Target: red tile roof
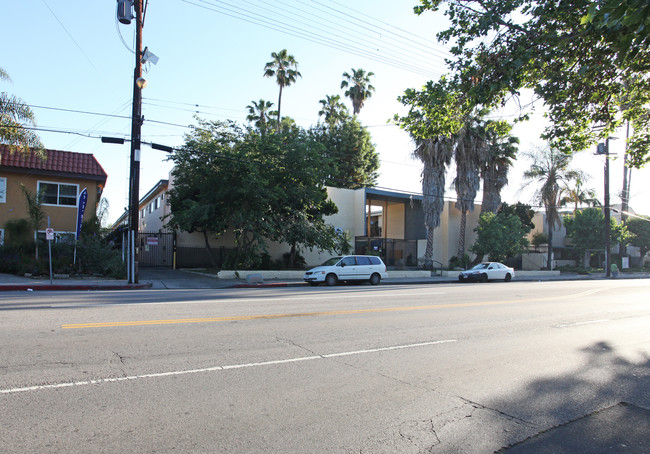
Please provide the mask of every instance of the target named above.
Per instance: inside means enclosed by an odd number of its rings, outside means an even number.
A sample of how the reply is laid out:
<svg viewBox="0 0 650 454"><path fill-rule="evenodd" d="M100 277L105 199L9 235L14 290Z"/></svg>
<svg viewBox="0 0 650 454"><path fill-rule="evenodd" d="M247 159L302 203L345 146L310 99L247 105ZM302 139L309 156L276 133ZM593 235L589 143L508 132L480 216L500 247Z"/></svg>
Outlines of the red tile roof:
<svg viewBox="0 0 650 454"><path fill-rule="evenodd" d="M0 167L19 168L38 170L45 171L49 173L54 172L65 174L77 174L81 176L92 176L94 180L98 177L105 180L107 176L105 171L92 154L70 152L55 150L44 150L46 158L42 159L32 153L24 154L19 151L9 152L9 147L5 145L0 145Z"/></svg>

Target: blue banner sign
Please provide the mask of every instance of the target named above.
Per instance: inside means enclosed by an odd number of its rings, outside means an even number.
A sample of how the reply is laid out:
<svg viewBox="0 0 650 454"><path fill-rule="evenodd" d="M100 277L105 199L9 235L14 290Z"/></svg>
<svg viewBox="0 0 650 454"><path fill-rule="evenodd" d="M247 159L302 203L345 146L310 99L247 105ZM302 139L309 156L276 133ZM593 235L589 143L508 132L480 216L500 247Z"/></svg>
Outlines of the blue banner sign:
<svg viewBox="0 0 650 454"><path fill-rule="evenodd" d="M75 239L79 240L78 239L80 235L81 227L84 214L87 202L88 196L87 190L88 189L84 188L79 195L77 207L77 222L76 235Z"/></svg>

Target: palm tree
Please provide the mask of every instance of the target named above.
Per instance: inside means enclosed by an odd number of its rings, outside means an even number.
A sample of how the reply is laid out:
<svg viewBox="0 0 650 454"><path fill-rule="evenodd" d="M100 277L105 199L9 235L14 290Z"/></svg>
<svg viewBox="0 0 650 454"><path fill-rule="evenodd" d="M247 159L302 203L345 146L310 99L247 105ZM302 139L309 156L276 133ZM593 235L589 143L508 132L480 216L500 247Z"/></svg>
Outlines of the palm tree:
<svg viewBox="0 0 650 454"><path fill-rule="evenodd" d="M252 104L247 106L249 113L246 119L257 127L261 134L265 133L270 122L270 116L276 114L276 112L271 110L274 103L261 99L257 102L251 100Z"/></svg>
<svg viewBox="0 0 650 454"><path fill-rule="evenodd" d="M370 77L375 75L373 72L366 73L365 70L352 68L352 74L345 72L342 75L344 79L341 83L341 88L348 88L345 92L345 96L349 97L352 101L353 107L353 114L356 115L360 112L360 110L364 105L365 100L371 97L375 89L370 83Z"/></svg>
<svg viewBox="0 0 650 454"><path fill-rule="evenodd" d="M596 192L592 189L584 189L583 184L588 180L588 176L582 172L576 171L576 177L573 185L567 185L564 189L564 193L566 194L562 200L562 204L573 203L573 212L578 211L578 206L583 204L596 206L600 203L596 199Z"/></svg>
<svg viewBox="0 0 650 454"><path fill-rule="evenodd" d="M535 199L545 207L546 220L548 231L548 250L547 261L549 269L552 269L553 229L555 225L559 228L562 224L558 209L563 205L565 189L569 183L579 177L579 172L568 169L572 157L558 150L547 147L538 149L536 153L528 154L533 161L531 167L523 173L524 179L529 180L524 186L534 182L540 186L535 193Z"/></svg>
<svg viewBox="0 0 650 454"><path fill-rule="evenodd" d="M267 77L275 77L276 81L279 86L279 91L277 117L277 122L278 128L280 127L281 113L281 100L283 88L292 84L301 76L300 72L297 70L298 64L294 57L294 56L288 54L286 49L284 49L279 52L273 52L271 55L273 60L267 63L266 62L264 76Z"/></svg>
<svg viewBox="0 0 650 454"><path fill-rule="evenodd" d="M501 203L501 191L508 183L508 174L509 170L512 166L518 150L519 139L510 135L511 126L503 122L493 122L488 126L487 133L488 147L481 172L483 183L483 195L481 207L481 213L491 212L496 214ZM491 127L494 123L496 127L498 123L505 128Z"/></svg>
<svg viewBox="0 0 650 454"><path fill-rule="evenodd" d="M36 125L35 117L31 110L21 99L9 94L5 92L0 92L0 143L8 144L11 150L18 149L24 152L29 152L31 148L38 155L44 158L43 145L37 135L32 131L25 128L25 124L32 126ZM4 81L11 82L9 75L0 67L0 81Z"/></svg>
<svg viewBox="0 0 650 454"><path fill-rule="evenodd" d="M563 204L570 203L574 203L574 214L578 209L579 205L586 204L595 206L599 204L596 198L596 195L594 189L586 189L582 186L588 179L587 175L582 172L576 172L577 174L574 185L568 185L564 188L565 196L562 201Z"/></svg>
<svg viewBox="0 0 650 454"><path fill-rule="evenodd" d="M465 254L466 214L474 210L474 200L480 186L480 168L486 153L486 140L484 123L478 117L469 120L462 131L454 152L454 157L456 165L456 176L453 183L457 196L455 207L461 212L461 219L459 229L459 238L457 256L461 261Z"/></svg>
<svg viewBox="0 0 650 454"><path fill-rule="evenodd" d="M415 139L416 147L413 153L414 157L422 161L424 165L422 175L423 206L425 227L427 234L427 239L425 253L425 268L431 269L433 265L433 239L434 231L440 224L440 216L444 208L445 176L446 168L450 163L453 153L453 141L445 137L437 137L433 139Z"/></svg>
<svg viewBox="0 0 650 454"><path fill-rule="evenodd" d="M326 95L326 98L319 101L322 107L318 113L319 117L324 116L324 120L327 125L332 128L339 124L349 116L346 106L342 103L339 95Z"/></svg>

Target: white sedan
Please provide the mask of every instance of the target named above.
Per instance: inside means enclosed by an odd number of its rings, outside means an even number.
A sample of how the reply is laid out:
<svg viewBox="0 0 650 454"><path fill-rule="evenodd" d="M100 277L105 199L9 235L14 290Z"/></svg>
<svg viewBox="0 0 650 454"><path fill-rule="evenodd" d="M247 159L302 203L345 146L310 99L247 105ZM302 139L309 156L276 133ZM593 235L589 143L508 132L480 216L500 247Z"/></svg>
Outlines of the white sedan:
<svg viewBox="0 0 650 454"><path fill-rule="evenodd" d="M473 281L487 282L489 280L503 280L508 283L515 275L514 269L506 266L498 262L483 262L468 270L463 271L459 274L458 278L460 282Z"/></svg>

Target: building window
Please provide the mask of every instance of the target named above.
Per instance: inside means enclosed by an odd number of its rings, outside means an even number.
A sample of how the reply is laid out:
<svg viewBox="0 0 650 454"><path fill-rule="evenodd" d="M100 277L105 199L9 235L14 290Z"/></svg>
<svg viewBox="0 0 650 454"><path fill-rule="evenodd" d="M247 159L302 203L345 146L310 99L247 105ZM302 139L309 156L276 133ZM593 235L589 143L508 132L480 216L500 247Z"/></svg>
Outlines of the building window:
<svg viewBox="0 0 650 454"><path fill-rule="evenodd" d="M43 203L46 205L71 206L77 206L77 201L78 185L70 184L63 184L51 182L44 182L38 181L38 192L42 193Z"/></svg>
<svg viewBox="0 0 650 454"><path fill-rule="evenodd" d="M0 203L6 203L6 178L2 177L0 177Z"/></svg>
<svg viewBox="0 0 650 454"><path fill-rule="evenodd" d="M4 229L0 229L0 246L4 244Z"/></svg>

